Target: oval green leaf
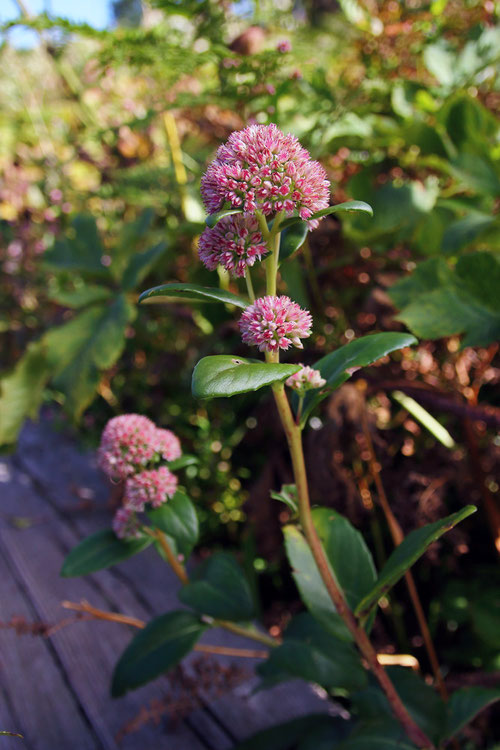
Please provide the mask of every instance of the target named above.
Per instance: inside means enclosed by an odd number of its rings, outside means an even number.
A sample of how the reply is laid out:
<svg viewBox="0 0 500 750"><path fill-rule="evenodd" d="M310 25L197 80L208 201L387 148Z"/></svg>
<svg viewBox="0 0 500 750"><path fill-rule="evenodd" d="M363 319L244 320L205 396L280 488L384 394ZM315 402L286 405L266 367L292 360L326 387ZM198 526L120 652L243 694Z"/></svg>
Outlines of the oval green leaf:
<svg viewBox="0 0 500 750"><path fill-rule="evenodd" d="M352 636L335 608L319 573L310 548L301 532L293 524L283 528L287 557L292 569L293 576L303 602L314 617L333 635L345 641L352 640Z"/></svg>
<svg viewBox="0 0 500 750"><path fill-rule="evenodd" d="M292 226L286 227L282 232L280 238L280 244L279 259L280 263L293 255L304 244L308 231L307 223L303 221L300 221Z"/></svg>
<svg viewBox="0 0 500 750"><path fill-rule="evenodd" d="M369 204L363 201L352 200L335 205L321 210L311 215L310 219L318 219L331 214L346 212L361 212L373 216L373 209ZM302 221L299 216L291 216L283 221L280 226L281 231Z"/></svg>
<svg viewBox="0 0 500 750"><path fill-rule="evenodd" d="M425 552L430 545L453 527L476 511L476 506L469 505L461 510L438 521L411 532L397 548L393 551L382 570L372 590L365 595L356 608L355 614L362 619L366 618L377 604L381 597L385 595L403 576L406 572Z"/></svg>
<svg viewBox="0 0 500 750"><path fill-rule="evenodd" d="M367 546L361 533L355 529L348 520L332 509L328 508L315 508L312 513L314 524L324 548L329 563L337 579L351 609L354 609L364 596L371 591L376 581L376 570L371 553Z"/></svg>
<svg viewBox="0 0 500 750"><path fill-rule="evenodd" d="M372 364L382 357L391 352L417 343L417 339L413 335L405 333L388 332L368 335L339 348L322 358L314 364L314 368L319 370L322 376L327 382L324 390L312 391L308 392L304 400L302 415L302 425L306 422L311 412L322 400L328 396L328 392L337 388L351 376L353 370Z"/></svg>
<svg viewBox="0 0 500 750"><path fill-rule="evenodd" d="M318 219L328 215L343 212L359 212L366 213L371 216L373 216L373 208L367 203L363 201L353 200L335 205L321 210L311 215L311 219Z"/></svg>
<svg viewBox="0 0 500 750"><path fill-rule="evenodd" d="M178 282L162 285L152 288L142 293L139 298L139 303L162 303L176 301L199 302L209 303L218 302L235 306L244 309L248 306L248 302L242 298L226 290L215 287L208 287L194 284Z"/></svg>
<svg viewBox="0 0 500 750"><path fill-rule="evenodd" d="M125 540L119 539L111 529L105 529L92 534L71 550L64 562L61 571L61 577L73 577L86 575L119 563L140 552L150 545L152 541L151 537L145 536L139 539Z"/></svg>
<svg viewBox="0 0 500 750"><path fill-rule="evenodd" d="M441 739L448 740L453 737L464 727L479 713L493 703L500 700L500 688L466 687L457 690L451 696L447 708L446 726L444 734Z"/></svg>
<svg viewBox="0 0 500 750"><path fill-rule="evenodd" d="M199 459L195 456L187 454L183 454L182 456L167 463L168 468L172 471L177 471L184 468L190 466L199 464Z"/></svg>
<svg viewBox="0 0 500 750"><path fill-rule="evenodd" d="M194 614L184 611L173 611L154 619L140 632L133 639L122 655L115 668L112 681L111 692L112 697L121 697L129 690L134 689L156 678L176 665L193 647L206 628Z"/></svg>
<svg viewBox="0 0 500 750"><path fill-rule="evenodd" d="M148 510L147 515L153 526L164 532L175 541L176 547L184 556L188 556L197 542L199 535L199 526L198 517L194 506L190 499L182 491L177 491L172 498L157 508Z"/></svg>
<svg viewBox="0 0 500 750"><path fill-rule="evenodd" d="M192 379L192 392L194 397L201 398L228 397L236 394L254 391L273 383L282 381L299 370L301 365L273 364L255 360L244 359L230 355L215 355L204 358L198 362L194 369Z"/></svg>
<svg viewBox="0 0 500 750"><path fill-rule="evenodd" d="M210 228L214 228L219 221L223 218L231 215L244 213L242 208L226 208L211 214L206 217L205 221L206 225Z"/></svg>
<svg viewBox="0 0 500 750"><path fill-rule="evenodd" d="M226 553L216 553L205 563L201 565L195 574L196 579L179 590L179 598L182 603L192 608L201 615L207 615L219 619L235 621L249 621L255 616L255 609L251 590L242 570L233 557Z"/></svg>

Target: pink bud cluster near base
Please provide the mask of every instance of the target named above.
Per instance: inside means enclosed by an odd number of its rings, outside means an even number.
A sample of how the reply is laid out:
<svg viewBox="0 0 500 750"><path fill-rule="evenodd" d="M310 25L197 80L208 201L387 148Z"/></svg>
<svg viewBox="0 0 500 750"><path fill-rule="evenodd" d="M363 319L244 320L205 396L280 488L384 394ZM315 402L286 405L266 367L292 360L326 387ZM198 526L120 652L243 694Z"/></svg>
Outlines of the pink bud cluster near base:
<svg viewBox="0 0 500 750"><path fill-rule="evenodd" d="M176 491L178 482L177 477L164 466L160 466L158 469L146 470L132 476L127 479L125 486L125 493L124 498L125 506L136 511L143 511L146 504L150 503L153 508L157 508L174 495Z"/></svg>
<svg viewBox="0 0 500 750"><path fill-rule="evenodd" d="M239 214L222 218L214 228L206 228L200 237L198 250L200 259L209 270L214 270L219 264L234 276L239 277L244 277L248 267L261 260L268 250L260 231L257 219L252 216L244 217Z"/></svg>
<svg viewBox="0 0 500 750"><path fill-rule="evenodd" d="M276 352L280 349L286 350L292 345L303 349L301 339L311 336L312 318L310 313L286 296L266 296L258 299L244 311L240 319L239 324L243 342L249 345L258 347L260 351Z"/></svg>
<svg viewBox="0 0 500 750"><path fill-rule="evenodd" d="M102 434L98 454L98 461L100 468L113 480L123 480L135 473L152 461L162 458L168 461L178 458L181 454L181 449L179 440L171 431L157 428L155 424L146 417L135 414L125 414L109 420Z"/></svg>
<svg viewBox="0 0 500 750"><path fill-rule="evenodd" d="M304 220L309 220L314 213L328 207L330 185L324 169L318 162L311 159L309 154L292 134L284 134L275 124L267 125L253 125L231 134L227 142L219 147L215 159L209 166L201 181L201 192L206 209L211 213L219 211L225 203L251 214L258 210L267 216L283 211L287 216L295 212ZM319 221L311 219L310 225L313 229Z"/></svg>
<svg viewBox="0 0 500 750"><path fill-rule="evenodd" d="M321 377L320 371L314 369L309 366L302 366L301 370L291 376L285 381L285 385L296 391L300 394L302 394L311 389L317 389L322 387L326 384L326 380Z"/></svg>
<svg viewBox="0 0 500 750"><path fill-rule="evenodd" d="M135 414L125 414L109 420L102 434L98 454L98 463L111 480L124 482L123 506L116 511L111 528L121 540L141 537L141 525L136 513L144 510L146 503L156 508L173 496L177 488L177 477L164 465L157 466L162 460L170 462L182 456L180 442L174 433L169 430L158 428L149 418Z"/></svg>

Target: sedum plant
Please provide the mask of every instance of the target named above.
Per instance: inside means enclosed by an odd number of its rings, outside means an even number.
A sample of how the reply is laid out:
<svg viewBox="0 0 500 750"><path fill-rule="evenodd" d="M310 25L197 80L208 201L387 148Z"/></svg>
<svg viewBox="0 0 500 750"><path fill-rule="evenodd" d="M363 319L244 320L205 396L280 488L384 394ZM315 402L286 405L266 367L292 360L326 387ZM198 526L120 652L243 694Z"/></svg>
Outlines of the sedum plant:
<svg viewBox="0 0 500 750"><path fill-rule="evenodd" d="M255 626L256 609L251 588L235 558L226 553L216 553L191 573L184 566L198 539L197 510L180 486L175 473L197 458L183 455L176 437L139 415L126 415L110 420L103 434L99 456L101 466L112 479L121 483L123 501L115 516L112 530L101 531L85 540L68 555L61 574L68 576L84 575L124 560L153 543L181 580L179 598L185 608L163 614L142 627L118 661L112 681L111 695L118 697L170 670L187 655L208 628L224 628L265 645L269 656L256 667L265 687L287 679L300 678L320 684L331 696L341 695L349 701L351 720L328 716L307 717L261 734L243 744L242 748L322 747L357 750L379 747L444 748L481 709L500 697L499 691L470 688L459 689L446 701L411 670L383 668L369 634L378 604L434 541L476 510L471 506L412 532L401 542L378 573L363 536L343 517L329 507L311 507L301 435L318 404L349 378L352 372L417 341L407 333L374 333L332 351L312 366L282 362L281 355L292 348L302 349L313 328L312 315L287 296L276 293L280 265L300 249L308 232L327 214L343 211L372 212L369 205L355 200L329 208L329 183L321 164L314 162L293 136L284 134L275 126L254 125L233 134L219 149L202 180L202 197L209 215L199 245L199 257L210 270L221 266L236 279L245 278L247 296L236 295L224 289L172 282L142 293L140 300L147 303L181 299L188 302L209 301L233 306L238 313L242 342L253 349L250 357L211 354L198 361L192 376L192 395L198 399L224 398L270 386L288 446L295 481L272 496L288 506L291 520L283 528L286 553L306 611L293 618L280 641Z"/></svg>

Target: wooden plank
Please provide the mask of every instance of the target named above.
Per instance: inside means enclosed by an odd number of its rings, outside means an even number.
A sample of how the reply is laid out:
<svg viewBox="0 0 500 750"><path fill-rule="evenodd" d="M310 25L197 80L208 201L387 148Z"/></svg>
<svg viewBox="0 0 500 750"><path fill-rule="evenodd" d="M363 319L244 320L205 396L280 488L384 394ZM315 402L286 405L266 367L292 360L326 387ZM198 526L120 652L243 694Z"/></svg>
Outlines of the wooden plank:
<svg viewBox="0 0 500 750"><path fill-rule="evenodd" d="M80 707L65 682L64 676L56 664L49 642L41 637L30 635L18 635L14 630L0 629L0 642L1 664L0 681L8 699L7 703L13 706L19 718L6 724L4 719L1 727L23 734L26 745L35 750L45 748L70 747L76 750L93 750L101 745L80 712ZM7 623L14 617L19 617L30 623L35 619L34 614L8 568L5 559L0 554L1 608L0 618Z"/></svg>
<svg viewBox="0 0 500 750"><path fill-rule="evenodd" d="M57 631L50 640L65 672L70 688L78 699L99 741L95 746L117 750L115 736L125 723L137 715L143 706L160 697L160 692L169 685L166 679L140 689L117 701L111 701L109 694L110 677L117 658L129 641L131 633L125 628L112 623L81 622ZM3 527L0 532L3 548L16 575L26 589L39 618L50 623L61 616L60 602L65 599L89 599L99 608L109 609L109 602L88 579L63 579L58 576L65 553L62 545L71 546L76 542L74 536L54 515L50 510L37 501L37 496L24 478L14 471L10 482L2 486L2 506L9 512L20 504L31 513L35 507L42 508L41 516L48 520L22 530ZM125 750L132 750L139 744L145 750L156 750L164 735L159 727L146 726L140 729L140 735L129 735L122 740L119 746ZM177 730L168 735L168 750L201 750L206 747L185 724L180 724ZM30 679L37 680L36 675L29 675ZM45 745L46 750L54 746Z"/></svg>

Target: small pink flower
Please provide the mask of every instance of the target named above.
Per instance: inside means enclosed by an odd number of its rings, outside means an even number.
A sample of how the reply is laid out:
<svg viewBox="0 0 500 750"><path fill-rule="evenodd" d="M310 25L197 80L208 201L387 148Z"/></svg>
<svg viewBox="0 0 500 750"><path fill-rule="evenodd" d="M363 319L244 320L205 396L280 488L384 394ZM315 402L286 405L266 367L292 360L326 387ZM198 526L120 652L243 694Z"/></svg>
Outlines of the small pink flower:
<svg viewBox="0 0 500 750"><path fill-rule="evenodd" d="M176 435L171 431L167 429L162 429L158 428L156 431L156 443L155 448L157 453L166 461L172 461L180 457L182 452L180 442Z"/></svg>
<svg viewBox="0 0 500 750"><path fill-rule="evenodd" d="M117 537L121 539L129 539L140 538L141 535L139 522L133 509L131 508L122 507L117 510L112 521L112 528Z"/></svg>
<svg viewBox="0 0 500 750"><path fill-rule="evenodd" d="M112 479L124 479L139 470L155 457L156 434L157 429L153 422L146 417L134 414L125 414L109 420L102 434L98 455L98 462L102 470Z"/></svg>
<svg viewBox="0 0 500 750"><path fill-rule="evenodd" d="M291 44L289 40L282 40L277 44L276 49L277 51L283 54L287 53L291 51Z"/></svg>
<svg viewBox="0 0 500 750"><path fill-rule="evenodd" d="M312 324L312 318L309 312L301 308L287 296L266 296L256 300L253 304L246 308L240 319L239 324L243 342L252 345L258 346L260 351L267 351L274 352L280 349L288 349L292 344L299 348L304 348L300 339L310 337Z"/></svg>
<svg viewBox="0 0 500 750"><path fill-rule="evenodd" d="M283 211L288 215L297 212L302 220L309 220L312 214L329 206L329 183L324 169L318 162L311 159L309 154L293 135L281 132L275 124L269 125L252 125L241 131L233 132L226 143L219 147L215 159L209 166L201 181L201 193L206 208L210 213L218 211L226 203L247 213L261 211L267 216ZM311 229L317 226L318 220L310 220Z"/></svg>
<svg viewBox="0 0 500 750"><path fill-rule="evenodd" d="M320 372L308 366L302 366L302 369L288 378L285 382L286 385L299 393L299 395L303 395L306 391L323 387L326 383L326 380L322 378Z"/></svg>
<svg viewBox="0 0 500 750"><path fill-rule="evenodd" d="M178 481L176 476L170 472L167 467L162 466L157 469L143 471L128 478L125 485L124 503L126 508L130 508L136 511L143 511L146 503L150 503L155 508L157 508L175 494Z"/></svg>
<svg viewBox="0 0 500 750"><path fill-rule="evenodd" d="M206 228L199 239L199 257L209 270L214 270L219 264L235 276L244 278L247 266L253 266L256 261L260 261L268 251L267 247L260 232L258 223L256 218L252 216L233 215L222 218L214 228ZM254 186L260 185L260 180L252 185L252 189L247 196L246 200L248 206L253 200L255 205Z"/></svg>

